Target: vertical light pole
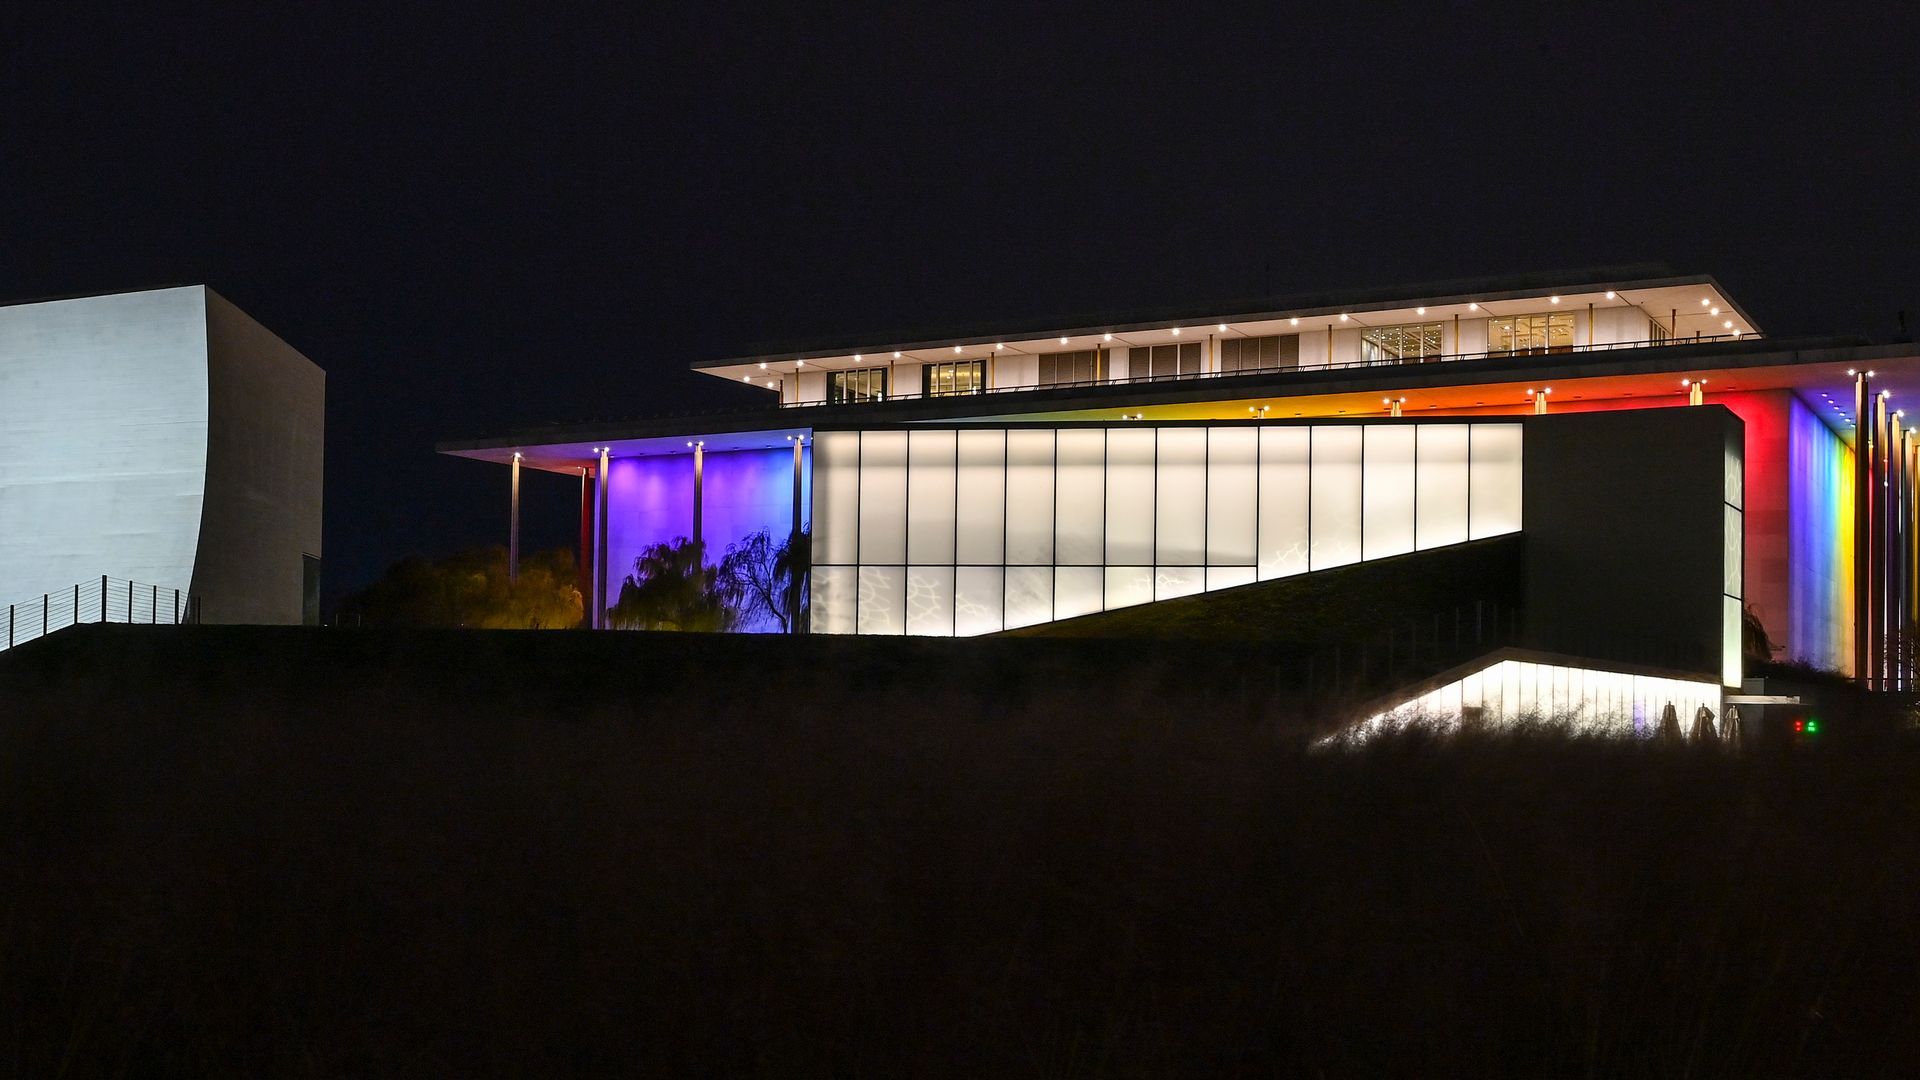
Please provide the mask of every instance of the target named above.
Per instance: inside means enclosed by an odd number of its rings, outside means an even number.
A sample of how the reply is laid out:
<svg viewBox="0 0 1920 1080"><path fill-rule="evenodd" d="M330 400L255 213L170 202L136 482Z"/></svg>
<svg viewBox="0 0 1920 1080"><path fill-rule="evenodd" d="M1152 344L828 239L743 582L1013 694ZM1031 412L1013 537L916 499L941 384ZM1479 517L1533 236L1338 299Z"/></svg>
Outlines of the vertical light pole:
<svg viewBox="0 0 1920 1080"><path fill-rule="evenodd" d="M512 456L510 470L509 578L510 583L517 581L517 570L519 554L520 510L520 477L522 454L516 451Z"/></svg>
<svg viewBox="0 0 1920 1080"><path fill-rule="evenodd" d="M1864 689L1870 686L1872 671L1873 639L1871 610L1873 550L1872 513L1873 494L1871 390L1870 379L1873 373L1850 371L1855 379L1854 555L1854 666L1857 684Z"/></svg>

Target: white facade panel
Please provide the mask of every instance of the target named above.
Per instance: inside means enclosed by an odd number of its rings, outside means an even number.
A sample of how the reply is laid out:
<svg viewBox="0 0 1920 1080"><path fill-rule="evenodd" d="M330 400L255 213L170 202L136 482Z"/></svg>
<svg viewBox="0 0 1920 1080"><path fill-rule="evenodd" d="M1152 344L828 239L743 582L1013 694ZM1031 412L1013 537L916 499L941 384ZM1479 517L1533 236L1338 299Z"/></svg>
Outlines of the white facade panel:
<svg viewBox="0 0 1920 1080"><path fill-rule="evenodd" d="M1154 598L1154 568L1147 566L1110 566L1105 568L1104 601L1106 609L1110 610L1152 602Z"/></svg>
<svg viewBox="0 0 1920 1080"><path fill-rule="evenodd" d="M1312 427L1264 427L1260 433L1259 490L1259 578L1264 580L1306 572L1308 566L1310 474Z"/></svg>
<svg viewBox="0 0 1920 1080"><path fill-rule="evenodd" d="M1253 566L1257 563L1258 460L1260 432L1256 427L1240 426L1209 429L1206 465L1207 564L1211 566Z"/></svg>
<svg viewBox="0 0 1920 1080"><path fill-rule="evenodd" d="M955 568L951 565L935 566L913 566L908 568L906 583L906 634L926 636L951 636L954 631L955 599Z"/></svg>
<svg viewBox="0 0 1920 1080"><path fill-rule="evenodd" d="M1006 433L1002 430L963 430L958 432L957 520L956 525L956 561L961 564L999 564L1004 562L1006 477L1005 463Z"/></svg>
<svg viewBox="0 0 1920 1080"><path fill-rule="evenodd" d="M1015 429L1007 431L1006 504L1006 562L1012 565L1050 565L1053 561L1053 534L1055 479L1055 432L1049 429Z"/></svg>
<svg viewBox="0 0 1920 1080"><path fill-rule="evenodd" d="M1162 566L1199 566L1204 564L1206 552L1206 505L1207 487L1206 464L1207 433L1205 428L1168 428L1159 429L1156 495L1156 563Z"/></svg>
<svg viewBox="0 0 1920 1080"><path fill-rule="evenodd" d="M810 631L814 633L851 634L857 631L857 608L859 596L858 568L853 566L815 566L810 575Z"/></svg>
<svg viewBox="0 0 1920 1080"><path fill-rule="evenodd" d="M918 564L954 562L956 515L956 432L951 430L909 431L909 457L907 503L907 562Z"/></svg>
<svg viewBox="0 0 1920 1080"><path fill-rule="evenodd" d="M955 608L954 633L958 636L971 636L1003 630L1004 572L1000 566L963 566L955 569Z"/></svg>
<svg viewBox="0 0 1920 1080"><path fill-rule="evenodd" d="M1312 427L1312 466L1310 512L1310 568L1315 571L1356 562L1362 557L1363 429L1357 425L1329 425Z"/></svg>
<svg viewBox="0 0 1920 1080"><path fill-rule="evenodd" d="M859 562L858 539L861 498L859 488L860 432L826 431L815 434L812 451L814 500L812 544L816 564L850 565Z"/></svg>
<svg viewBox="0 0 1920 1080"><path fill-rule="evenodd" d="M1059 566L1054 569L1054 601L1053 618L1057 620L1099 612L1104 609L1104 567L1095 566Z"/></svg>
<svg viewBox="0 0 1920 1080"><path fill-rule="evenodd" d="M1063 566L1100 566L1104 560L1104 522L1106 491L1105 478L1106 431L1097 429L1065 429L1058 432L1056 447L1056 510L1054 563Z"/></svg>
<svg viewBox="0 0 1920 1080"><path fill-rule="evenodd" d="M1521 525L1522 426L1516 423L1471 425L1470 512L1470 539L1478 539L1520 531Z"/></svg>
<svg viewBox="0 0 1920 1080"><path fill-rule="evenodd" d="M864 565L859 568L858 632L864 635L902 635L905 631L906 601L906 568L899 566L876 566Z"/></svg>
<svg viewBox="0 0 1920 1080"><path fill-rule="evenodd" d="M1364 466L1362 490L1363 512L1362 557L1368 560L1412 552L1415 547L1415 514L1416 502L1415 461L1417 442L1416 428L1411 425L1374 425L1364 429L1363 452Z"/></svg>
<svg viewBox="0 0 1920 1080"><path fill-rule="evenodd" d="M1105 563L1112 565L1149 565L1153 563L1156 489L1154 464L1156 449L1155 429L1146 427L1121 427L1107 430L1107 468L1105 480Z"/></svg>
<svg viewBox="0 0 1920 1080"><path fill-rule="evenodd" d="M1416 547L1423 550L1468 540L1470 429L1466 424L1421 424L1417 430L1416 508Z"/></svg>
<svg viewBox="0 0 1920 1080"><path fill-rule="evenodd" d="M906 518L908 433L903 431L868 431L860 434L859 487L859 562L863 565L904 563L906 559Z"/></svg>
<svg viewBox="0 0 1920 1080"><path fill-rule="evenodd" d="M1174 567L1162 566L1155 569L1155 600L1165 600L1202 593L1205 588L1205 570L1201 567Z"/></svg>
<svg viewBox="0 0 1920 1080"><path fill-rule="evenodd" d="M1053 619L1054 568L1050 566L1007 566L1005 574L1005 626L1010 629L1047 622Z"/></svg>

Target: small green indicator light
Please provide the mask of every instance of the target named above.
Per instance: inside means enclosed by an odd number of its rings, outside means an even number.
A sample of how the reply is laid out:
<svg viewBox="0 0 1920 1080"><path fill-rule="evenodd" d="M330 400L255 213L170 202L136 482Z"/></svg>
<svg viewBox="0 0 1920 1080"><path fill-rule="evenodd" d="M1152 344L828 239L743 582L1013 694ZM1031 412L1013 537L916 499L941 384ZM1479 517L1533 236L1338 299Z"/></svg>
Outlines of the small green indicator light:
<svg viewBox="0 0 1920 1080"><path fill-rule="evenodd" d="M1805 730L1810 734L1819 732L1819 721L1811 719L1807 721Z"/></svg>

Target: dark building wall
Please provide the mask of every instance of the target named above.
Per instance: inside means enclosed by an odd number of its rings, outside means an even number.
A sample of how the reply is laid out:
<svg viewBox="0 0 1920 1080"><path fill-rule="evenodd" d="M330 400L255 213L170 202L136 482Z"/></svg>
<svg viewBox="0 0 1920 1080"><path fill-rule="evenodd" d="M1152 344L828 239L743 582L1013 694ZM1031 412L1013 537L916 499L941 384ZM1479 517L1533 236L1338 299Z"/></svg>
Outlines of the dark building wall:
<svg viewBox="0 0 1920 1080"><path fill-rule="evenodd" d="M1741 453L1741 420L1721 405L1543 416L1529 419L1524 432L1523 532L1526 537L1527 641L1537 649L1721 675L1727 563L1725 509L1728 455Z"/></svg>

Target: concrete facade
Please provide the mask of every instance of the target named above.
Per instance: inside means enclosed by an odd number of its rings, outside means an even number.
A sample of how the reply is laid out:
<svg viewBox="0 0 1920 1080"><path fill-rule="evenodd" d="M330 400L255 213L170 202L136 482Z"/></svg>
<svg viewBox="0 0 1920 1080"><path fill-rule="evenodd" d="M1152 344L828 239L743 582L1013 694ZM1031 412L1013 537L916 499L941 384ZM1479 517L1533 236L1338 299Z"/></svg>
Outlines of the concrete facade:
<svg viewBox="0 0 1920 1080"><path fill-rule="evenodd" d="M21 602L106 576L194 594L206 622L298 623L312 618L306 594L320 556L325 378L319 368L204 285L0 306L0 603Z"/></svg>

